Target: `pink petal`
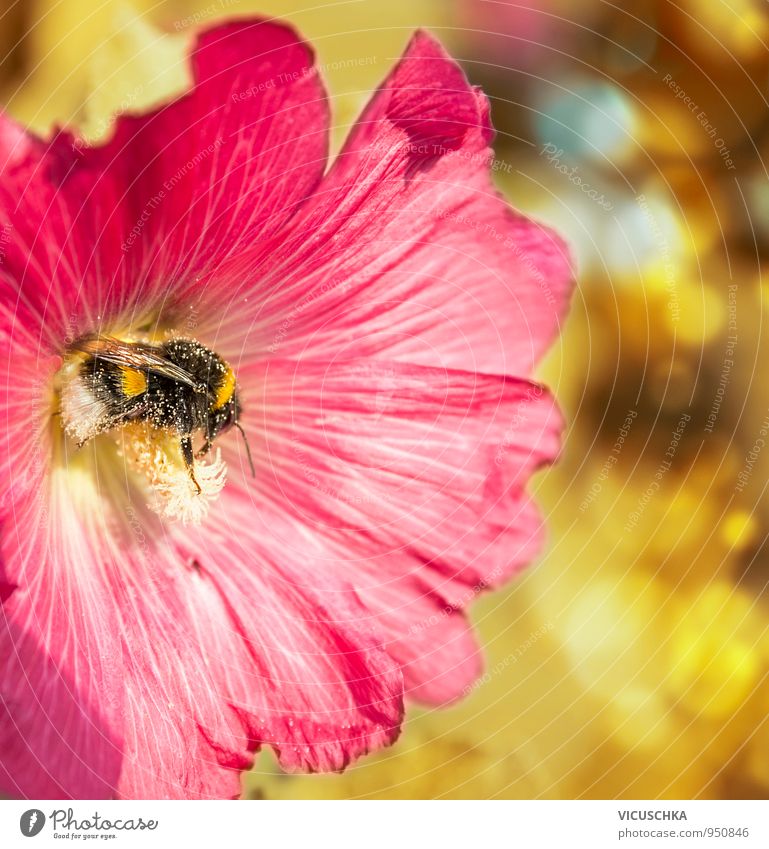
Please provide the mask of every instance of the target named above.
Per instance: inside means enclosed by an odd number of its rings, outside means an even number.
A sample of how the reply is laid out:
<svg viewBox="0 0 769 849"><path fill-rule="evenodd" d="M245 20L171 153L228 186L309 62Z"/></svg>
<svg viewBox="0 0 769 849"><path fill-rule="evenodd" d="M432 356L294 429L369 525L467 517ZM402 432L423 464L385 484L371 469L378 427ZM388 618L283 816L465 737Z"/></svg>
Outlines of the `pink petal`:
<svg viewBox="0 0 769 849"><path fill-rule="evenodd" d="M216 594L227 614L216 631L211 617L205 617L205 606L197 606L212 658L220 655L226 661L218 667L233 706L252 739L273 746L284 768L320 771L339 770L361 755L390 743L398 736L402 714L402 680L400 670L380 645L377 629L351 582L355 575L328 568L323 541L268 507L256 511L252 502L234 487L226 489L213 522L191 540L188 535L177 544L200 564L200 579L212 595ZM227 646L234 635L242 652L237 656ZM294 541L291 547L284 546L285 539Z"/></svg>
<svg viewBox="0 0 769 849"><path fill-rule="evenodd" d="M81 320L97 320L99 296L112 279L118 275L121 237L121 209L118 190L111 179L90 169L74 168L77 157L72 138L60 132L47 143L24 131L6 116L0 114L0 266L0 311L4 323L23 326L24 330L50 346L61 347L67 337L71 337ZM79 305L77 299L85 294L89 296Z"/></svg>
<svg viewBox="0 0 769 849"><path fill-rule="evenodd" d="M485 588L501 584L533 557L541 544L541 521L524 488L531 473L557 453L560 417L545 390L527 381L470 373L469 368L526 373L552 336L566 298L570 273L563 246L547 231L511 213L488 181L488 106L433 40L421 33L368 108L323 184L327 105L307 50L288 29L271 24L232 23L203 34L193 57L194 92L146 116L121 118L109 144L85 149L64 132L45 143L0 118L0 206L1 476L9 483L0 499L2 534L0 654L10 659L0 674L0 786L8 793L32 796L215 797L238 794L240 776L261 744L271 745L286 769L340 769L353 759L396 739L402 716L402 692L435 704L454 699L479 674L480 655L461 611ZM163 526L115 464L98 463L86 448L68 472L54 463L47 392L59 360L49 355L76 334L122 319L133 325L160 312L177 323L190 305L229 348L244 392L247 426L259 468L255 482L234 478L202 531ZM357 359L386 351L393 362ZM260 360L268 352L303 358Z"/></svg>
<svg viewBox="0 0 769 849"><path fill-rule="evenodd" d="M103 167L119 173L121 183L129 188L126 199L137 221L152 200L165 191L161 203L150 211L145 231L128 248L129 257L136 247L143 269L161 296L166 296L169 283L178 284L181 299L199 293L194 279L230 255L278 231L294 212L297 205L315 189L326 167L328 139L328 103L311 51L287 26L258 20L227 23L201 33L191 58L196 85L190 94L154 114L121 118L111 144L94 152Z"/></svg>
<svg viewBox="0 0 769 849"><path fill-rule="evenodd" d="M144 506L144 495L130 488L118 464L88 464L88 446L76 457L64 457L70 469L48 474L47 433L18 429L13 444L4 446L4 467L12 486L1 510L3 571L0 578L3 601L0 654L7 658L0 679L0 789L10 794L37 797L219 798L240 793L240 775L261 743L274 746L285 769L338 770L360 755L389 743L398 735L402 714L402 680L399 668L381 647L369 614L358 599L348 576L326 575L312 563L319 545L305 539L300 556L288 558L276 540L304 532L265 510L259 513L228 489L217 516L199 532L165 527ZM4 417L21 416L15 402L25 399L26 387L5 395Z"/></svg>
<svg viewBox="0 0 769 849"><path fill-rule="evenodd" d="M400 672L366 629L363 612L352 589L338 581L325 581L307 570L312 546L306 546L301 559L286 560L271 542L271 524L251 510L239 508L228 495L226 517L233 523L179 539L174 573L164 568L162 585L151 598L138 599L125 637L128 713L125 734L125 752L118 790L123 797L213 797L238 794L239 772L251 766L253 752L262 744L272 745L285 769L337 770L367 751L389 744L399 733L402 712Z"/></svg>
<svg viewBox="0 0 769 849"><path fill-rule="evenodd" d="M82 537L75 526L62 531L52 524L61 516L48 510L47 499L33 496L16 500L2 519L2 554L5 574L2 583L13 588L3 601L0 613L0 713L0 792L13 796L40 798L100 798L111 795L119 775L122 753L119 702L114 699L121 677L120 654L113 651L112 638L118 627L112 604L93 604L95 598L80 591L73 567L83 568L78 559ZM51 558L49 551L63 545L73 556L64 561ZM49 569L40 568L47 560Z"/></svg>
<svg viewBox="0 0 769 849"><path fill-rule="evenodd" d="M456 700L479 678L483 668L483 657L464 613L444 600L432 587L429 578L414 571L370 587L361 594L364 604L376 614L378 627L385 635L385 644L391 655L401 663L407 695L414 700L434 705L442 705ZM475 595L468 590L468 601Z"/></svg>
<svg viewBox="0 0 769 849"><path fill-rule="evenodd" d="M200 35L191 58L195 84L191 92L166 106L143 115L119 117L112 139L104 146L88 147L62 132L46 143L20 132L6 117L0 125L0 158L4 173L0 198L0 223L10 234L5 266L20 300L29 304L52 338L92 330L120 317L135 322L163 306L172 314L167 318L187 318L190 307L203 313L199 276L255 240L265 239L285 224L301 201L314 190L325 168L328 126L326 97L309 50L287 26L258 21L225 23ZM215 300L218 293L209 289L205 297Z"/></svg>
<svg viewBox="0 0 769 849"><path fill-rule="evenodd" d="M460 69L431 37L420 32L363 114L327 177L279 242L259 246L223 266L221 273L250 283L236 288L223 310L223 336L241 342L245 330L251 334L245 348L260 357L267 352L284 357L372 356L386 353L389 358L462 369L525 374L552 341L567 303L572 274L565 246L551 231L513 212L495 190L490 179L491 135L486 98L468 84ZM241 302L247 289L254 307Z"/></svg>
<svg viewBox="0 0 769 849"><path fill-rule="evenodd" d="M82 562L87 543L82 525L69 521L72 504L79 494L67 487L66 475L52 476L51 412L44 401L59 358L38 355L34 336L27 334L21 323L10 323L7 315L0 316L0 476L5 483L0 500L0 720L0 789L9 795L39 798L97 798L110 795L117 783L122 757L120 700L115 698L122 675L120 653L113 650L113 637L120 625L110 598L96 599L89 591L89 574L101 564ZM50 497L55 488L59 498Z"/></svg>
<svg viewBox="0 0 769 849"><path fill-rule="evenodd" d="M561 419L545 389L527 381L374 361L327 363L272 360L239 371L250 414L247 427L258 469L248 494L258 506L278 503L287 514L326 539L328 567L355 575L356 589L385 634L389 651L404 665L410 691L423 687L419 697L443 701L456 696L478 671L478 657L452 610L466 607L483 589L503 583L536 555L542 543L541 521L524 488L533 470L556 457ZM439 634L446 640L446 655L425 653L427 641L414 638Z"/></svg>

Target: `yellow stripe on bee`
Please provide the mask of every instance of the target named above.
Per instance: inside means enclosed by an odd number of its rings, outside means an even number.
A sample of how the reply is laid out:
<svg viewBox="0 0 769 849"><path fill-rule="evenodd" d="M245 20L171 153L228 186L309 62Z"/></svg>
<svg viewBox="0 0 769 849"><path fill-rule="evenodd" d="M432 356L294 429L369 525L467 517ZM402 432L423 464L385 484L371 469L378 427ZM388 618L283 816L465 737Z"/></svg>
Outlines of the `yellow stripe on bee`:
<svg viewBox="0 0 769 849"><path fill-rule="evenodd" d="M231 368L228 366L221 383L216 392L214 404L212 410L218 410L227 404L234 394L236 381L235 376Z"/></svg>
<svg viewBox="0 0 769 849"><path fill-rule="evenodd" d="M147 388L147 382L145 374L141 371L134 369L121 367L121 391L124 396L129 397L135 397L145 392Z"/></svg>

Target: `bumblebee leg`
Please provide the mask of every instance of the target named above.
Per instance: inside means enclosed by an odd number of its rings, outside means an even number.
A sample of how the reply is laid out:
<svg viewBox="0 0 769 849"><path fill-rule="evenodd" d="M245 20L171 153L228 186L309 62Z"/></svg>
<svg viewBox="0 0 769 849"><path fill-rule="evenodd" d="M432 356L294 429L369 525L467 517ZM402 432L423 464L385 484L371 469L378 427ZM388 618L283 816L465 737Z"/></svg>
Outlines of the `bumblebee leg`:
<svg viewBox="0 0 769 849"><path fill-rule="evenodd" d="M183 458L191 479L195 486L199 495L201 492L201 488L195 477L194 470L194 457L191 439L189 436L185 436L180 439L180 444Z"/></svg>

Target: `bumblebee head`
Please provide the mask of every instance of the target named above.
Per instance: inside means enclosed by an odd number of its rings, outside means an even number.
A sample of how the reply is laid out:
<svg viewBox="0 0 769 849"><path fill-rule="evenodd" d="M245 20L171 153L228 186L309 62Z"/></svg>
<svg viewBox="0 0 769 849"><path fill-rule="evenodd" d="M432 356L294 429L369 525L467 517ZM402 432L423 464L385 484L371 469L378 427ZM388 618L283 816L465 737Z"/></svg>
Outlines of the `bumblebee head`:
<svg viewBox="0 0 769 849"><path fill-rule="evenodd" d="M234 427L238 429L243 438L252 475L255 473L249 445L244 431L239 422L241 407L235 378L231 368L225 364L225 370L211 392L211 402L208 411L206 433L206 442L210 445L216 437Z"/></svg>
<svg viewBox="0 0 769 849"><path fill-rule="evenodd" d="M233 379L233 387L226 400L222 404L214 401L210 404L208 412L206 434L208 440L213 441L217 436L238 425L238 421L241 413L241 407L238 394Z"/></svg>

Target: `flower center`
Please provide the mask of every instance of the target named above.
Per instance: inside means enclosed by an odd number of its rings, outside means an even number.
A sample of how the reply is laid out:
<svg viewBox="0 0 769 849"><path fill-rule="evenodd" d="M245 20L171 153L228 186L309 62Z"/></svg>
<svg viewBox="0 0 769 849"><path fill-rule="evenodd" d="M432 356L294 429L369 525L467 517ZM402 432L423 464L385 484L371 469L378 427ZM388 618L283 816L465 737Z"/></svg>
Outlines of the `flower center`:
<svg viewBox="0 0 769 849"><path fill-rule="evenodd" d="M155 512L162 516L196 524L201 522L208 512L210 505L217 500L226 482L227 467L218 448L214 450L207 461L201 458L193 460L192 475L185 462L177 435L143 421L127 423L115 433L119 448L119 454L123 456L128 467L142 477L148 485L149 498L147 504Z"/></svg>
<svg viewBox="0 0 769 849"><path fill-rule="evenodd" d="M69 344L56 381L63 432L78 449L92 442L98 454L109 447L112 457L118 456L141 483L151 510L167 518L196 523L201 521L225 484L227 470L218 448L213 448L214 439L232 426L239 427L240 406L234 372L220 356L193 339L173 335L161 341L88 334ZM192 440L200 444L196 452Z"/></svg>

